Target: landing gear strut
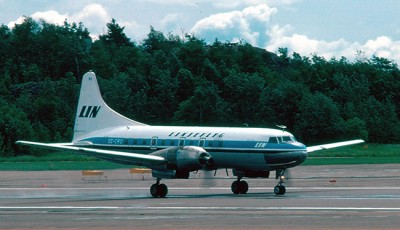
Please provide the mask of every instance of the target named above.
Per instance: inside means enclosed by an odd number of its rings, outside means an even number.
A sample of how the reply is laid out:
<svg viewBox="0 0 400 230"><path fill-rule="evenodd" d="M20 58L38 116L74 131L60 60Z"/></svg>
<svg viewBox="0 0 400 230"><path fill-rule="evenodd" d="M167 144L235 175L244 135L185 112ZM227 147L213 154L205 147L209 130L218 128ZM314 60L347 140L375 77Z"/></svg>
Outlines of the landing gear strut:
<svg viewBox="0 0 400 230"><path fill-rule="evenodd" d="M155 184L154 184L150 187L150 191L151 195L155 198L165 198L168 192L168 187L164 184L160 184L161 178L157 178L157 180Z"/></svg>
<svg viewBox="0 0 400 230"><path fill-rule="evenodd" d="M241 181L242 177L238 177L238 179L232 183L231 188L232 192L235 194L246 194L248 190L248 183L245 181Z"/></svg>
<svg viewBox="0 0 400 230"><path fill-rule="evenodd" d="M285 169L281 169L283 170L277 170L276 173L276 179L280 178L278 179L280 180L278 184L278 186L277 184L274 188L274 193L277 195L284 195L286 191L286 189L284 185L283 185L285 177L284 176Z"/></svg>

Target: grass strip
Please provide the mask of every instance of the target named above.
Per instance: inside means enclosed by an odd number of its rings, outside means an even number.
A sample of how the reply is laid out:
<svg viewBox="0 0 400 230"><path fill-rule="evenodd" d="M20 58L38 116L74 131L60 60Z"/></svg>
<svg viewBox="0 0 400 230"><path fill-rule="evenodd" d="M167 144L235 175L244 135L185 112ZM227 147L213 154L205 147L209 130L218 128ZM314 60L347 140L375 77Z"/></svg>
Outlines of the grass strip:
<svg viewBox="0 0 400 230"><path fill-rule="evenodd" d="M29 171L52 170L100 170L126 168L131 168L136 166L121 165L95 159L90 157L64 152L56 152L38 157L32 156L23 156L8 158L0 158L0 171ZM352 146L337 148L328 150L318 151L310 153L308 158L302 165L332 165L355 164L400 164L400 144L361 144Z"/></svg>

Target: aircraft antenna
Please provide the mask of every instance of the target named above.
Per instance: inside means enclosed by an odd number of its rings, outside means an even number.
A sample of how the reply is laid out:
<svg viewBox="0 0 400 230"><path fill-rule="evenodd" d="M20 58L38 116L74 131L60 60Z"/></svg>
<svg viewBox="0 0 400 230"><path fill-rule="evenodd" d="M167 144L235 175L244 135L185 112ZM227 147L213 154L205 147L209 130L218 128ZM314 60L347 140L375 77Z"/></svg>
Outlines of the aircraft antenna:
<svg viewBox="0 0 400 230"><path fill-rule="evenodd" d="M281 128L283 132L284 132L287 127L284 125L275 125L279 128Z"/></svg>

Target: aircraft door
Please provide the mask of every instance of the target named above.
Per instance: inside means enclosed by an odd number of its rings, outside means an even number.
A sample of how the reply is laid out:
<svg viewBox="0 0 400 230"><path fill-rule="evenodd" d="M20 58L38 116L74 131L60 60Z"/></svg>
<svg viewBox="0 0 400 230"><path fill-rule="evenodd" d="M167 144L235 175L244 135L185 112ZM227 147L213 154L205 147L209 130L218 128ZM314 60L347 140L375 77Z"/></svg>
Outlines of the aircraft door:
<svg viewBox="0 0 400 230"><path fill-rule="evenodd" d="M157 143L158 137L157 136L153 136L150 143L150 149L154 150L157 149Z"/></svg>
<svg viewBox="0 0 400 230"><path fill-rule="evenodd" d="M179 140L179 147L184 147L185 146L185 142L186 138L185 137L181 137Z"/></svg>
<svg viewBox="0 0 400 230"><path fill-rule="evenodd" d="M198 146L200 147L204 147L206 138L200 138Z"/></svg>

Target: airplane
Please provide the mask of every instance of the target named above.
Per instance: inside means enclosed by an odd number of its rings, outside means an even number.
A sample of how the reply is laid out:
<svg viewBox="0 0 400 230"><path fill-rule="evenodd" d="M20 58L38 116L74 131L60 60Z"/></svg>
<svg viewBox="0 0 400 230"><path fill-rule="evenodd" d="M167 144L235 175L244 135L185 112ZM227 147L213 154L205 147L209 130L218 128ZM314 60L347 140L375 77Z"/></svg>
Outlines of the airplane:
<svg viewBox="0 0 400 230"><path fill-rule="evenodd" d="M102 98L95 73L90 71L83 76L76 115L72 143L46 143L17 140L16 144L59 150L66 150L116 163L133 166L143 166L151 169L156 182L150 186L150 194L156 198L165 198L168 192L168 187L164 184L160 183L161 179L188 179L191 172L195 172L199 170L212 171L220 169L232 169L233 175L238 178L231 184L231 189L234 194L247 194L249 186L242 178L269 178L271 172L276 171L275 178L280 180L274 188L274 194L279 195L284 195L286 191L284 184L285 180L284 171L304 162L310 152L361 143L365 141L360 139L308 147L297 141L293 135L285 130L285 126L280 126L280 129L240 127L208 127L186 126L152 126L128 118L111 109Z"/></svg>

